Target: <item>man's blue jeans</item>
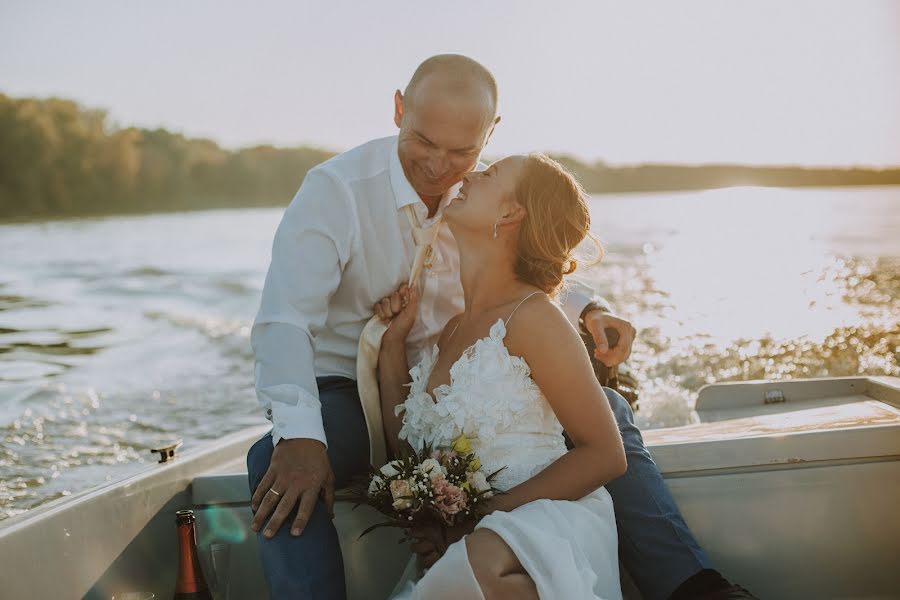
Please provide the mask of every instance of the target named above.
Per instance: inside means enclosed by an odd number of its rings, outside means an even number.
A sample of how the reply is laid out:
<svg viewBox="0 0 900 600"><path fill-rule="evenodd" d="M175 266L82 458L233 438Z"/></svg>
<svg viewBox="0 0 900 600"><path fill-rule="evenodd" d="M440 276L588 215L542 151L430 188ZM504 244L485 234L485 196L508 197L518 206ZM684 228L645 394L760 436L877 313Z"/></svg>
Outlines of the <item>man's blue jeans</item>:
<svg viewBox="0 0 900 600"><path fill-rule="evenodd" d="M669 597L680 584L703 569L712 569L711 563L689 530L657 467L646 448L640 431L635 425L632 411L627 401L617 392L603 387L618 424L625 450L628 464L626 473L605 486L613 500L619 538L619 558L631 576L645 600L661 600Z"/></svg>
<svg viewBox="0 0 900 600"><path fill-rule="evenodd" d="M671 595L680 584L702 569L711 568L710 562L689 531L656 466L645 447L627 401L615 391L604 388L618 422L627 455L628 467L626 474L605 486L614 500L620 543L620 558L646 600L664 599ZM287 524L270 541L257 533L265 573L271 597L280 599L329 600L346 598L342 556L334 526L320 499L304 532L299 538L291 536ZM352 476L366 474L368 465L368 436L355 382L341 377L318 378L324 425L329 444L328 451L338 488L345 485ZM273 450L270 433L251 446L247 459L251 494L255 490L268 468ZM295 510L287 520L292 521L296 514Z"/></svg>
<svg viewBox="0 0 900 600"><path fill-rule="evenodd" d="M345 600L346 596L343 561L336 530L329 514L320 497L301 537L290 535L290 524L296 516L296 506L272 540L264 538L261 529L257 536L264 570L271 598L297 600ZM366 474L369 466L369 445L367 429L355 381L341 377L321 377L317 379L324 427L328 443L327 453L335 476L335 489L342 488L353 476ZM247 460L250 489L253 494L269 466L274 449L270 432L253 445L248 452Z"/></svg>

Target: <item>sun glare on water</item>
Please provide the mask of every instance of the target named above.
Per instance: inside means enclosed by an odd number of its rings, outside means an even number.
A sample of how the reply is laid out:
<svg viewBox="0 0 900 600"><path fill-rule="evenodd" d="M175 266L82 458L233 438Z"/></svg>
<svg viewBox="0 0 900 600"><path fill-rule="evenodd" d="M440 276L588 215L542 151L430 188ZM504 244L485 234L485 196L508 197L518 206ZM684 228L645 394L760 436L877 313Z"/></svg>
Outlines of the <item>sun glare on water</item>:
<svg viewBox="0 0 900 600"><path fill-rule="evenodd" d="M589 275L620 313L632 320L640 331L631 362L635 374L642 383L642 400L638 420L648 428L689 423L697 389L710 382L736 380L896 373L900 279L896 243L887 231L892 217L862 197L856 208L848 210L847 198L827 190L740 187L669 195L595 196L591 209L595 231L607 245L607 257ZM880 244L877 257L868 256L874 244Z"/></svg>

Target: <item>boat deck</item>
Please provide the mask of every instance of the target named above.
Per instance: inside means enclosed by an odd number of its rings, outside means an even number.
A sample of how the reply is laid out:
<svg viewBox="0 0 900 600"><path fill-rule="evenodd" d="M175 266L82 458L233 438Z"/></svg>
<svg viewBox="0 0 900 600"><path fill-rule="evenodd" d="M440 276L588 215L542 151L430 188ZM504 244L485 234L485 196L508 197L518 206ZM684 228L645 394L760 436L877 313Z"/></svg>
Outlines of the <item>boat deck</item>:
<svg viewBox="0 0 900 600"><path fill-rule="evenodd" d="M847 378L824 380L722 384L702 389L697 404L698 422L688 426L643 432L645 440L694 534L721 572L764 598L899 598L900 522L896 508L900 503L900 380L887 378ZM153 590L160 599L171 594L176 565L174 510L192 507L196 514L202 565L219 598L260 598L266 594L255 535L250 530L249 492L244 460L247 448L268 430L259 427L226 437L214 446L199 448L124 481L90 490L6 521L0 527L0 585L5 597L81 597L106 600L125 591ZM351 600L386 597L410 555L395 531L379 530L360 540L355 539L364 526L379 519L373 511L338 502L336 522L341 540ZM635 590L627 589L626 599L640 598Z"/></svg>

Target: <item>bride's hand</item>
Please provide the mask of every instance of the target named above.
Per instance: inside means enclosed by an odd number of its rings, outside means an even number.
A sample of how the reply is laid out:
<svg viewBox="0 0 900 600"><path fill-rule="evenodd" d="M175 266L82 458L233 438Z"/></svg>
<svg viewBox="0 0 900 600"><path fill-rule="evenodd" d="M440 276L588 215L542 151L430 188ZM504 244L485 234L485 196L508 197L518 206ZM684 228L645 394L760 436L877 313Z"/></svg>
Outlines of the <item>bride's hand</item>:
<svg viewBox="0 0 900 600"><path fill-rule="evenodd" d="M446 551L449 545L461 539L466 535L474 531L475 523L471 522L448 528L445 536L443 531L438 527L428 527L413 529L409 535L417 541L411 545L413 552L417 554L417 563L420 572L425 568L430 568Z"/></svg>
<svg viewBox="0 0 900 600"><path fill-rule="evenodd" d="M384 298L374 306L375 312L382 321L389 321L390 325L385 333L384 340L391 341L405 341L416 320L418 304L418 291L416 287L410 288L405 284L390 296Z"/></svg>
<svg viewBox="0 0 900 600"><path fill-rule="evenodd" d="M443 554L443 541L441 532L436 529L430 528L414 529L409 536L416 540L411 546L412 551L416 554L416 558L417 570L420 577L423 574L424 570L431 567Z"/></svg>

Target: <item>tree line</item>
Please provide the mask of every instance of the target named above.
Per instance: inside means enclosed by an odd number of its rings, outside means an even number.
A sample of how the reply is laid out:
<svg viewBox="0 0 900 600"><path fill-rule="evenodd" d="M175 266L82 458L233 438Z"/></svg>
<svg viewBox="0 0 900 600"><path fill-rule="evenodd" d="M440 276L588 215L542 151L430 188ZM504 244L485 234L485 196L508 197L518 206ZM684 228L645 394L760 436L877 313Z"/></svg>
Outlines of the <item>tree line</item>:
<svg viewBox="0 0 900 600"><path fill-rule="evenodd" d="M307 171L334 153L312 147L278 148L266 145L233 150L222 149L213 140L190 138L167 130L117 126L111 123L106 111L83 107L70 100L58 98L13 98L0 93L0 218L41 218L217 208L285 205L292 197ZM792 167L761 168L736 165L684 166L672 165L610 166L602 163L588 164L569 157L557 157L577 175L590 193L695 189L733 185L855 185L900 183L900 169L808 169Z"/></svg>
<svg viewBox="0 0 900 600"><path fill-rule="evenodd" d="M190 138L163 129L121 128L111 125L106 111L83 108L71 100L61 99L12 98L0 93L0 218L66 216L275 205L288 203L307 170L330 157L333 153L313 148L279 148L259 146L232 151L221 148L212 140Z"/></svg>

